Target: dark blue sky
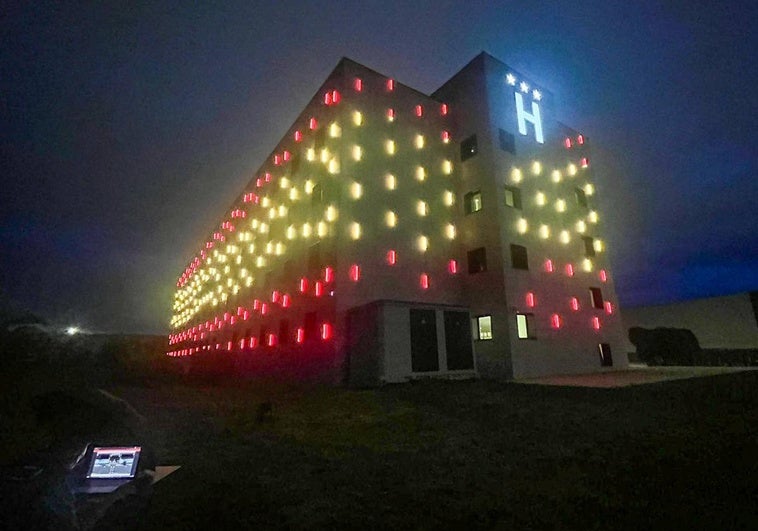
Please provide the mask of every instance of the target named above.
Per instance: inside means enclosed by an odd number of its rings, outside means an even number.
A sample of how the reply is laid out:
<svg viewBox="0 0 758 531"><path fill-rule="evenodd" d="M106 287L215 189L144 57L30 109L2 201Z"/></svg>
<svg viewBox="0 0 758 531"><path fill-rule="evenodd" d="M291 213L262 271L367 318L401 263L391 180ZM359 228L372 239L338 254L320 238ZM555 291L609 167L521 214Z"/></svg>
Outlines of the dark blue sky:
<svg viewBox="0 0 758 531"><path fill-rule="evenodd" d="M603 0L560 2L437 2L213 2L210 8L187 2L129 2L130 7L46 2L4 3L0 13L0 155L2 182L0 197L0 296L56 322L74 322L99 331L166 332L174 282L202 241L342 56L347 56L429 94L483 49L555 92L561 120L591 137L601 214L614 219L606 238L621 305L638 305L758 289L758 29L758 3L751 1L638 2Z"/></svg>

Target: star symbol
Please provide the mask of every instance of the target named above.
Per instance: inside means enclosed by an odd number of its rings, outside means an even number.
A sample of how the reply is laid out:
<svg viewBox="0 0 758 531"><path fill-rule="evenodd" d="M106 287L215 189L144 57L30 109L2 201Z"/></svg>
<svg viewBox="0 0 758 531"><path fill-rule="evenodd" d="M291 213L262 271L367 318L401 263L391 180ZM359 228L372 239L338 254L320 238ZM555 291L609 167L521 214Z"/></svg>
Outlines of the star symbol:
<svg viewBox="0 0 758 531"><path fill-rule="evenodd" d="M529 91L529 86L527 83L522 81L519 86L520 90L525 93Z"/></svg>
<svg viewBox="0 0 758 531"><path fill-rule="evenodd" d="M542 99L542 95L540 91L535 89L532 94L534 99L537 101L539 101Z"/></svg>
<svg viewBox="0 0 758 531"><path fill-rule="evenodd" d="M509 85L514 86L516 82L516 78L512 73L508 73L506 76L506 81L508 84Z"/></svg>

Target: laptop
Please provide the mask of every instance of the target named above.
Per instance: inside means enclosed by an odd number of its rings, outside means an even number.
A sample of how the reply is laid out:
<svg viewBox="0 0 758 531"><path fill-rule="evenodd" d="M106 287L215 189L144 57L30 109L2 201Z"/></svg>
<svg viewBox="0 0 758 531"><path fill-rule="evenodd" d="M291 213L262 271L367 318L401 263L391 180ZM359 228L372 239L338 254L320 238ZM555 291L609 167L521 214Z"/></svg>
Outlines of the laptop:
<svg viewBox="0 0 758 531"><path fill-rule="evenodd" d="M94 494L101 493L110 493L133 480L137 474L140 455L142 448L138 446L126 446L104 447L96 446L86 453L90 454L86 472L83 477L79 474L74 480L72 487L73 492Z"/></svg>

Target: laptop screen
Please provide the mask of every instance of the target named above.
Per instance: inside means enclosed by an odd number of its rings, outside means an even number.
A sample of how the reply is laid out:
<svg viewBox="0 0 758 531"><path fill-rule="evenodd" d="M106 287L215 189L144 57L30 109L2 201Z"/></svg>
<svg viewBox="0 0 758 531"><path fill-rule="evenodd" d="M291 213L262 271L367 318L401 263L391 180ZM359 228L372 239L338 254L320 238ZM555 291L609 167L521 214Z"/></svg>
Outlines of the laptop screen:
<svg viewBox="0 0 758 531"><path fill-rule="evenodd" d="M136 474L141 449L138 445L130 447L95 447L93 450L91 461L86 477L92 479L110 479L133 478Z"/></svg>

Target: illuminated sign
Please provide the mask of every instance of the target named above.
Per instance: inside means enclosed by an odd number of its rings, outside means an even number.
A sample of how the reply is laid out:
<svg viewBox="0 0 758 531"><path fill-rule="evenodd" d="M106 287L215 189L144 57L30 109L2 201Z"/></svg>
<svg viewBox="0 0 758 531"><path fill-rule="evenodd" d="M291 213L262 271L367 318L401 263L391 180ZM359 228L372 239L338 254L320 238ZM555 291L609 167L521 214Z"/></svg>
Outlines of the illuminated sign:
<svg viewBox="0 0 758 531"><path fill-rule="evenodd" d="M507 84L514 87L514 93L516 105L516 110L519 133L524 136L528 135L527 126L527 121L533 125L535 140L539 143L544 143L544 140L540 110L538 102L542 97L541 91L535 89L531 91L532 96L531 107L531 113L525 109L523 93L529 93L529 85L522 80L519 84L519 90L515 90L516 86L516 77L509 73L506 77Z"/></svg>

